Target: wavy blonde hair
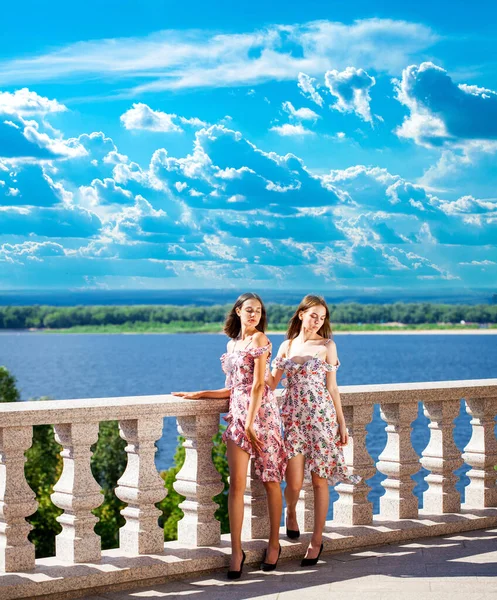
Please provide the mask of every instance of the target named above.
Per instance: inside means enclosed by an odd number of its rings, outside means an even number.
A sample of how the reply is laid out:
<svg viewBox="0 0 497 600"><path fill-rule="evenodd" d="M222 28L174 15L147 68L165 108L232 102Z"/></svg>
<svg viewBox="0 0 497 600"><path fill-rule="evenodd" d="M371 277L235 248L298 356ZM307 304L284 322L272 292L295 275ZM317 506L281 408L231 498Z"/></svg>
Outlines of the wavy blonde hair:
<svg viewBox="0 0 497 600"><path fill-rule="evenodd" d="M324 338L330 338L332 335L332 331L330 321L330 311L324 298L318 295L308 294L302 300L289 322L286 335L289 340L295 339L299 334L302 326L302 322L299 315L311 308L317 306L323 306L326 311L325 321L317 333Z"/></svg>

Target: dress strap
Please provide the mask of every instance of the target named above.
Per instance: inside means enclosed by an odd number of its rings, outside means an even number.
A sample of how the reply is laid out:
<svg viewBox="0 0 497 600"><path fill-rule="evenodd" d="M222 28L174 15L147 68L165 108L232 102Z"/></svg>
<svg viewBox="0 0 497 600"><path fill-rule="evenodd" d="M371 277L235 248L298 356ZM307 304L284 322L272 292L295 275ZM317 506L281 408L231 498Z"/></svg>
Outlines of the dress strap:
<svg viewBox="0 0 497 600"><path fill-rule="evenodd" d="M245 351L250 345L252 341L252 339L254 334L253 334L247 338L249 340L245 347L244 348Z"/></svg>
<svg viewBox="0 0 497 600"><path fill-rule="evenodd" d="M252 357L256 358L269 351L269 355L270 357L271 349L271 344L270 342L264 346L258 347L252 347L247 350L247 351Z"/></svg>
<svg viewBox="0 0 497 600"><path fill-rule="evenodd" d="M245 339L248 339L248 343L244 346L243 350L245 350L250 346L254 334ZM237 339L234 340L233 353L239 340Z"/></svg>

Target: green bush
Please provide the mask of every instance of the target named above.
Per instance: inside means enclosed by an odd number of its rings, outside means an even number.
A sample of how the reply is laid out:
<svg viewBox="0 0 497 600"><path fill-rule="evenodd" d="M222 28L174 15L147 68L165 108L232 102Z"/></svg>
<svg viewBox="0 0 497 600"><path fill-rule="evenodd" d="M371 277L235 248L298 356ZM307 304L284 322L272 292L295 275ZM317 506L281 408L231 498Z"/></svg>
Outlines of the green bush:
<svg viewBox="0 0 497 600"><path fill-rule="evenodd" d="M120 512L126 505L115 495L114 491L117 486L117 482L125 470L127 463L127 457L125 450L126 442L119 435L118 421L100 422L99 429L99 439L92 447L91 469L96 480L101 487L104 498L103 504L92 512L99 520L95 527L95 532L101 536L102 549L111 549L119 546L119 528L124 525L125 521Z"/></svg>
<svg viewBox="0 0 497 600"><path fill-rule="evenodd" d="M62 473L62 459L60 455L61 447L55 440L53 429L51 425L33 426L33 443L26 453L25 473L28 484L35 493L38 504L38 510L27 519L34 528L29 535L29 539L35 546L36 559L55 555L55 536L62 530L56 519L63 511L55 506L49 497L53 491L53 487Z"/></svg>
<svg viewBox="0 0 497 600"><path fill-rule="evenodd" d="M4 366L0 366L0 402L15 402L20 400L20 394L16 386L16 380L14 376L10 374L8 370Z"/></svg>

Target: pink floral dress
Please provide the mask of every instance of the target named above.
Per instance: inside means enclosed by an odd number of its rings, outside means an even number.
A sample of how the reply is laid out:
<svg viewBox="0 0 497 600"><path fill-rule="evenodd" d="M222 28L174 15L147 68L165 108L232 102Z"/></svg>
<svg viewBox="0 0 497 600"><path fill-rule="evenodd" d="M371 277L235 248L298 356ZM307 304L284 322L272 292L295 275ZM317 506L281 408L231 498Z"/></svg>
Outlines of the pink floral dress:
<svg viewBox="0 0 497 600"><path fill-rule="evenodd" d="M226 353L221 356L221 364L226 376L226 387L231 388L229 411L225 418L228 424L223 436L224 443L230 440L254 457L254 464L256 476L264 482L274 481L281 482L284 476L287 460L282 437L282 430L278 404L270 387L266 384L264 389L261 406L254 422L254 429L261 443L262 450L259 454L255 452L251 443L245 433L245 423L250 402L254 371L254 359L269 351L266 368L266 378L269 373L269 367L271 344L265 346L249 348Z"/></svg>
<svg viewBox="0 0 497 600"><path fill-rule="evenodd" d="M273 367L284 371L286 375L285 390L281 412L283 420L285 445L289 459L301 454L305 457L305 480L310 481L312 471L332 485L340 482L351 483L358 483L362 477L349 474L344 458L342 448L335 443L340 440L339 429L334 404L326 385L326 374L330 371L336 371L341 363L334 366L316 356L301 364L287 358L277 357L273 363Z"/></svg>

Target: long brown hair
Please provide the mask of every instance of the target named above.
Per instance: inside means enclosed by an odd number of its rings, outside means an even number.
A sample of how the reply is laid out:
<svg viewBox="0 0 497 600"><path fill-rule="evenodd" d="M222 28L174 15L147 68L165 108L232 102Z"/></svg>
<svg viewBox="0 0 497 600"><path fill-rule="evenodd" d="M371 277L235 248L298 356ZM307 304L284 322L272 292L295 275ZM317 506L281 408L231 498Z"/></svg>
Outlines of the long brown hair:
<svg viewBox="0 0 497 600"><path fill-rule="evenodd" d="M256 329L264 333L267 326L267 316L265 307L263 302L259 295L250 292L240 295L227 315L224 325L223 330L226 335L232 339L236 339L239 335L241 330L241 320L236 311L236 309L241 307L245 301L252 299L259 301L261 308L261 317Z"/></svg>
<svg viewBox="0 0 497 600"><path fill-rule="evenodd" d="M324 298L316 295L308 294L302 300L289 322L286 335L289 340L295 339L299 334L302 326L302 322L299 316L299 312L303 312L315 306L323 306L326 311L325 321L317 333L324 338L330 338L332 334L329 309Z"/></svg>

